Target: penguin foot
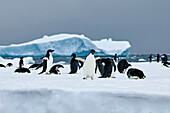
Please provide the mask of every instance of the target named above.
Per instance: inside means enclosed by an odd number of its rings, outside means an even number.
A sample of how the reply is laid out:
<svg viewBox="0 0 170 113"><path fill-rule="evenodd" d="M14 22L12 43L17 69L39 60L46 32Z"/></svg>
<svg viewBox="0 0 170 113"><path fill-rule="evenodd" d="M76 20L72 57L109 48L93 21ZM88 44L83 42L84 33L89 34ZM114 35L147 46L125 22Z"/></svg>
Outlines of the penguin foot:
<svg viewBox="0 0 170 113"><path fill-rule="evenodd" d="M50 73L46 72L46 75L50 75Z"/></svg>
<svg viewBox="0 0 170 113"><path fill-rule="evenodd" d="M91 80L93 80L93 77L91 77Z"/></svg>

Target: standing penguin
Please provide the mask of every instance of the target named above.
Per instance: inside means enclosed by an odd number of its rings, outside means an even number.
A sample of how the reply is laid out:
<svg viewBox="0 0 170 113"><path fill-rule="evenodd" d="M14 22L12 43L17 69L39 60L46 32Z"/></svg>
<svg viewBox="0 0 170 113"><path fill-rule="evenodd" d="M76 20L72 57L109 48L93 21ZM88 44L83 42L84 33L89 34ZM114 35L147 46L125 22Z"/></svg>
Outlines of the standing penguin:
<svg viewBox="0 0 170 113"><path fill-rule="evenodd" d="M160 56L161 55L157 54L157 62L161 61L160 60Z"/></svg>
<svg viewBox="0 0 170 113"><path fill-rule="evenodd" d="M24 65L23 60L23 57L20 57L19 66L20 70Z"/></svg>
<svg viewBox="0 0 170 113"><path fill-rule="evenodd" d="M79 60L76 59L76 54L74 53L72 53L71 57L72 55L72 58L70 62L70 68L71 70L69 74L75 74L77 71L79 67L79 69L83 66L83 62ZM80 63L80 64L79 65L79 63Z"/></svg>
<svg viewBox="0 0 170 113"><path fill-rule="evenodd" d="M83 68L84 74L85 77L83 79L91 78L93 80L95 72L96 60L94 56L95 50L93 49L91 49L89 54L86 58Z"/></svg>
<svg viewBox="0 0 170 113"><path fill-rule="evenodd" d="M153 54L149 54L151 55L148 57L149 59L150 64L152 62Z"/></svg>
<svg viewBox="0 0 170 113"><path fill-rule="evenodd" d="M53 64L53 60L52 53L54 50L49 49L46 54L45 57L41 58L43 59L43 68L42 72L38 73L41 74L44 72L46 72L46 74L49 74L49 72Z"/></svg>
<svg viewBox="0 0 170 113"><path fill-rule="evenodd" d="M104 63L104 67L103 65L104 69L104 72L100 74L103 75L98 78L106 78L110 77L111 78L116 78L114 77L114 73L116 70L116 66L113 59L108 58L105 58L101 59L101 62ZM97 63L97 62L96 61L96 63Z"/></svg>

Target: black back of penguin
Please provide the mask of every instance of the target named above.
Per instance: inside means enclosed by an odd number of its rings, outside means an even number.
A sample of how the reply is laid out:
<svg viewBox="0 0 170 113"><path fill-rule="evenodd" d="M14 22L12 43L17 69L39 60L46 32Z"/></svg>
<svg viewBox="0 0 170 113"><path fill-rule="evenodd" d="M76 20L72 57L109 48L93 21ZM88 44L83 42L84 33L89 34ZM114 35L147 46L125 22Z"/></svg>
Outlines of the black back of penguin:
<svg viewBox="0 0 170 113"><path fill-rule="evenodd" d="M125 70L130 66L132 65L128 63L127 60L123 59L121 60L120 60L117 66L118 67L118 71L121 73L124 73L124 69Z"/></svg>
<svg viewBox="0 0 170 113"><path fill-rule="evenodd" d="M104 59L100 59L96 61L96 63L102 76L99 78L103 78L110 77L111 76L113 71L115 72L116 70L116 66L113 60L114 59L106 58L102 58ZM104 62L104 66L103 64ZM114 71L113 69L114 67Z"/></svg>
<svg viewBox="0 0 170 113"><path fill-rule="evenodd" d="M111 69L113 68L112 65L112 60L108 58L106 59L102 59L105 64L104 67L104 71L103 76L106 77L110 77L112 73L113 70Z"/></svg>
<svg viewBox="0 0 170 113"><path fill-rule="evenodd" d="M144 79L146 77L143 72L143 71L140 70L135 68L132 68L128 70L127 74L128 78L134 77L138 77L140 79Z"/></svg>
<svg viewBox="0 0 170 113"><path fill-rule="evenodd" d="M70 62L70 68L71 70L69 74L75 74L77 72L78 68L78 60L74 59L76 58L76 54L74 53L70 56L72 56L72 58Z"/></svg>

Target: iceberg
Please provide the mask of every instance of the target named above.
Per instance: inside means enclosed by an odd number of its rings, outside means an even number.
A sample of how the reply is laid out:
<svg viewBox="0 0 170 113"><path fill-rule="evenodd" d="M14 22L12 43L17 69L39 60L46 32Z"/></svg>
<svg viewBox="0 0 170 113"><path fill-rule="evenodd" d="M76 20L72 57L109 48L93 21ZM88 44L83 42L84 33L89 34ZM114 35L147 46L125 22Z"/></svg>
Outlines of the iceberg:
<svg viewBox="0 0 170 113"><path fill-rule="evenodd" d="M129 54L131 46L130 45L128 42L110 41L93 41L83 35L71 34L57 34L59 35L46 36L46 35L42 38L37 39L29 42L18 44L12 44L8 46L0 46L0 56L5 57L22 57L20 56L29 57L40 57L44 55L48 49L53 49L55 50L53 53L54 56L69 56L73 53L76 53L78 57L79 56L86 56L89 52L90 49L95 49L96 51L96 55L113 55L116 53L119 55L126 56Z"/></svg>

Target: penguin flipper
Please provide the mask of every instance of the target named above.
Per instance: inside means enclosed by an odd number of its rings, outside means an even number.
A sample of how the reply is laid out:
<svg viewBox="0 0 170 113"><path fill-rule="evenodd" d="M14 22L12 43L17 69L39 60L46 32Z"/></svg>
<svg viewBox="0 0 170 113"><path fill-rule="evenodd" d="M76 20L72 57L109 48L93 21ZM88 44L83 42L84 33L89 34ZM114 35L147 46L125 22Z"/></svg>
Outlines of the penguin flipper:
<svg viewBox="0 0 170 113"><path fill-rule="evenodd" d="M78 57L77 57L74 59L79 60L83 62L85 62L85 59Z"/></svg>
<svg viewBox="0 0 170 113"><path fill-rule="evenodd" d="M45 58L43 61L43 68L42 72L38 73L41 74L46 71L47 67L47 60Z"/></svg>

